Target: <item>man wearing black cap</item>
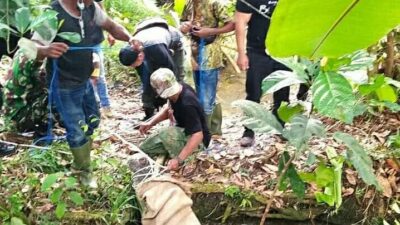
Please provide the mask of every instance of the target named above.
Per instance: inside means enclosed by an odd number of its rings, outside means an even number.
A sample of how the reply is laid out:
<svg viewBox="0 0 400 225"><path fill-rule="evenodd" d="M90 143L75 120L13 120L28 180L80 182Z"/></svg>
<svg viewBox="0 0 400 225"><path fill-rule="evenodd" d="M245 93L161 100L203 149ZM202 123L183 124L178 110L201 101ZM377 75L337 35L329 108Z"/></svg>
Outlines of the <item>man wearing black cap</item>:
<svg viewBox="0 0 400 225"><path fill-rule="evenodd" d="M159 68L167 68L173 71L178 81L183 81L183 60L184 54L182 38L182 34L176 28L169 26L166 21L160 18L153 18L144 21L137 26L136 32L133 37L135 41L133 45L127 46L121 49L119 55L120 61L123 65L135 68L139 75L143 86L142 102L145 115L144 121L150 118L154 115L155 109L163 105L166 101L160 98L157 98L155 93L150 84L150 75Z"/></svg>

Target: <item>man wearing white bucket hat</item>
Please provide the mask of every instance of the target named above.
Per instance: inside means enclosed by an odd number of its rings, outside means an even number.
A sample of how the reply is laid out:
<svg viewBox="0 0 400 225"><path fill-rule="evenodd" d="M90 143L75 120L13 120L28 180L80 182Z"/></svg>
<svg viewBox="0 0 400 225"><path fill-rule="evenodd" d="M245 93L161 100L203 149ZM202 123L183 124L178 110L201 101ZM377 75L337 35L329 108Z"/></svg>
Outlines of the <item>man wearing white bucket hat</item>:
<svg viewBox="0 0 400 225"><path fill-rule="evenodd" d="M139 130L143 135L152 127L162 121L169 119L173 120L175 125L161 130L155 134L153 134L142 143L140 147L142 150L151 156L158 155L166 155L171 159L168 164L168 169L172 170L176 170L183 165L185 159L193 153L202 143L206 148L209 144L211 136L208 129L204 112L194 91L188 84L177 82L174 74L170 69L160 68L153 73L150 78L151 85L159 96L169 100L169 104L159 112L149 121L141 124Z"/></svg>

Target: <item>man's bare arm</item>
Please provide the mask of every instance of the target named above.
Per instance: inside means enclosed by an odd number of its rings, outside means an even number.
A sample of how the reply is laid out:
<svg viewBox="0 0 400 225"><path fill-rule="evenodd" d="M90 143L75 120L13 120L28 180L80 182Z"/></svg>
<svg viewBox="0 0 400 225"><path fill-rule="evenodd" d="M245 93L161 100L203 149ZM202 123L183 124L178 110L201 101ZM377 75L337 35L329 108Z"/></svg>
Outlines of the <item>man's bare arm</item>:
<svg viewBox="0 0 400 225"><path fill-rule="evenodd" d="M238 58L237 63L241 70L245 70L248 69L249 64L248 62L248 58L246 54L246 41L245 43L247 25L251 17L251 14L247 13L237 12L235 12L235 28L236 40L237 44Z"/></svg>
<svg viewBox="0 0 400 225"><path fill-rule="evenodd" d="M102 28L112 35L115 39L128 42L130 41L132 37L131 36L127 30L121 25L117 23L110 18L107 18L105 22L103 23Z"/></svg>

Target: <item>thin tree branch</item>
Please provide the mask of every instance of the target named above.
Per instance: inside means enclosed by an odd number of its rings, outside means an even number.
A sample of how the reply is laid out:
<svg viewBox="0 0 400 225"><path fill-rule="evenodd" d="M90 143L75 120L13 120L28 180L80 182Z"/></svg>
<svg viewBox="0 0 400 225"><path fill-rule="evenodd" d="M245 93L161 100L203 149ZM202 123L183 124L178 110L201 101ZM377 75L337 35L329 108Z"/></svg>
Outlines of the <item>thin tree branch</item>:
<svg viewBox="0 0 400 225"><path fill-rule="evenodd" d="M267 205L261 219L260 224L260 225L264 225L266 220L267 215L271 207L272 203L279 188L279 185L284 177L290 165L295 158L295 154L294 153L285 165L281 173L278 178L278 182L275 187L270 199L268 200Z"/></svg>

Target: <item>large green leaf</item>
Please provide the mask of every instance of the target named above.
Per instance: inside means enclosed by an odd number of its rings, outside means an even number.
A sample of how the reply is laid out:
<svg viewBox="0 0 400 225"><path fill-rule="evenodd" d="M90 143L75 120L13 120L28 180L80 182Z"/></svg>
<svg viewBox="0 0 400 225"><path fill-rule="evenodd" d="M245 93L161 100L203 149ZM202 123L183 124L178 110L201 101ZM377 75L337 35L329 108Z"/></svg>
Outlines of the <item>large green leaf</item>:
<svg viewBox="0 0 400 225"><path fill-rule="evenodd" d="M325 129L321 121L314 119L310 119L303 115L297 115L291 120L289 128L283 131L283 136L287 138L290 144L294 146L297 150L302 151L307 147L307 143L312 136L318 136L320 137L325 135Z"/></svg>
<svg viewBox="0 0 400 225"><path fill-rule="evenodd" d="M186 2L186 0L174 0L174 11L176 11L180 17L182 15Z"/></svg>
<svg viewBox="0 0 400 225"><path fill-rule="evenodd" d="M381 101L394 103L397 102L397 95L393 87L387 84L384 84L375 91L377 96L380 102Z"/></svg>
<svg viewBox="0 0 400 225"><path fill-rule="evenodd" d="M15 16L16 24L15 24L17 29L21 34L25 33L31 21L31 16L29 8L25 7L21 8L19 8L16 12Z"/></svg>
<svg viewBox="0 0 400 225"><path fill-rule="evenodd" d="M304 197L305 191L305 184L296 170L294 165L291 162L286 172L282 177L279 184L279 190L284 191L287 189L289 183L292 188L293 192L300 198ZM289 161L290 157L289 153L286 151L280 156L278 166L278 173L282 173L286 163Z"/></svg>
<svg viewBox="0 0 400 225"><path fill-rule="evenodd" d="M56 183L59 178L63 176L63 173L61 172L57 173L55 173L47 175L45 179L43 180L41 188L41 191L47 191L49 189Z"/></svg>
<svg viewBox="0 0 400 225"><path fill-rule="evenodd" d="M55 211L55 214L58 219L61 219L64 215L66 211L66 207L67 207L65 202L62 201L58 203Z"/></svg>
<svg viewBox="0 0 400 225"><path fill-rule="evenodd" d="M289 71L286 71L279 70L272 73L265 78L262 83L262 89L264 94L266 94L273 93L282 88L296 84L306 83L307 81L304 79L298 76L294 73Z"/></svg>
<svg viewBox="0 0 400 225"><path fill-rule="evenodd" d="M266 42L270 53L274 56L279 57L285 57L297 55L314 58L314 57L325 56L336 58L345 54L353 52L357 50L366 48L375 43L391 30L400 24L400 1L396 0L382 0L378 2L375 0L332 0L328 1L314 0L300 1L284 0L280 0L273 14Z"/></svg>
<svg viewBox="0 0 400 225"><path fill-rule="evenodd" d="M334 134L334 138L339 141L343 142L348 148L346 154L347 158L356 169L361 177L365 183L369 185L374 185L379 191L381 188L375 175L374 176L373 164L372 160L360 144L351 136L344 133L338 132Z"/></svg>
<svg viewBox="0 0 400 225"><path fill-rule="evenodd" d="M10 225L26 225L23 221L23 220L17 217L12 217L11 220Z"/></svg>
<svg viewBox="0 0 400 225"><path fill-rule="evenodd" d="M7 24L1 23L0 24L0 30L7 30L13 32L13 33L17 33L17 31L13 29L9 26Z"/></svg>
<svg viewBox="0 0 400 225"><path fill-rule="evenodd" d="M365 96L370 94L374 92L383 85L385 84L385 76L381 74L375 77L372 82L367 84L363 84L358 87L360 93Z"/></svg>
<svg viewBox="0 0 400 225"><path fill-rule="evenodd" d="M316 183L319 188L322 188L328 186L329 184L334 182L334 171L332 168L328 167L323 163L320 163L316 169L315 171L316 179Z"/></svg>
<svg viewBox="0 0 400 225"><path fill-rule="evenodd" d="M73 32L61 32L63 33L59 33L56 35L72 43L77 43L81 42L81 38L80 34Z"/></svg>
<svg viewBox="0 0 400 225"><path fill-rule="evenodd" d="M59 25L57 17L57 12L56 12L52 10L45 10L42 15L37 18L31 25L31 29L39 33L39 34L44 40L51 41L56 37L58 29L58 25Z"/></svg>
<svg viewBox="0 0 400 225"><path fill-rule="evenodd" d="M53 191L49 197L52 203L55 204L59 202L63 193L64 192L62 188L58 187L60 188L57 188Z"/></svg>
<svg viewBox="0 0 400 225"><path fill-rule="evenodd" d="M270 133L281 134L283 129L282 126L273 114L265 109L263 106L255 102L250 101L246 100L237 100L232 103L232 106L240 108L243 112L244 121L242 121L243 125L257 132L264 133Z"/></svg>
<svg viewBox="0 0 400 225"><path fill-rule="evenodd" d="M277 59L277 60L292 70L292 72L286 71L277 71L269 75L263 80L262 87L263 93L272 93L277 90L283 87L301 83L309 83L309 81L314 79L319 73L320 69L319 60L313 61L304 58L294 57L289 57L291 58Z"/></svg>
<svg viewBox="0 0 400 225"><path fill-rule="evenodd" d="M395 112L400 112L400 105L396 103L389 102L385 102L383 103L386 108L387 108L392 112L397 113Z"/></svg>
<svg viewBox="0 0 400 225"><path fill-rule="evenodd" d="M278 110L278 115L281 120L285 122L289 122L293 117L303 112L304 110L304 106L300 104L290 105L286 102L282 102L281 105Z"/></svg>
<svg viewBox="0 0 400 225"><path fill-rule="evenodd" d="M348 123L351 123L354 116L356 116L363 112L360 107L357 107L357 101L350 84L344 76L335 72L328 72L322 71L318 76L315 81L311 87L313 94L313 101L314 105L318 112L324 115L338 119Z"/></svg>
<svg viewBox="0 0 400 225"><path fill-rule="evenodd" d="M70 192L69 195L70 198L72 202L73 202L78 206L79 206L83 205L83 201L84 202L82 197L81 197L80 193L76 192Z"/></svg>
<svg viewBox="0 0 400 225"><path fill-rule="evenodd" d="M287 172L287 176L289 179L289 181L293 191L298 197L303 198L305 194L305 184L300 177L295 168L293 164L291 164L288 168Z"/></svg>
<svg viewBox="0 0 400 225"><path fill-rule="evenodd" d="M328 147L326 151L329 159L334 168L334 184L333 182L334 190L333 190L335 201L335 205L337 210L341 205L342 203L342 180L343 164L345 160L343 156L338 156L334 148Z"/></svg>
<svg viewBox="0 0 400 225"><path fill-rule="evenodd" d="M58 13L56 11L48 9L47 9L44 11L38 16L33 20L29 27L29 29L35 30L37 28L41 26L47 21L52 20L56 22L57 22L57 15ZM53 26L53 29L57 29L57 26Z"/></svg>

